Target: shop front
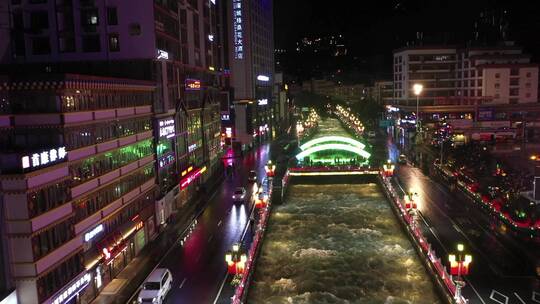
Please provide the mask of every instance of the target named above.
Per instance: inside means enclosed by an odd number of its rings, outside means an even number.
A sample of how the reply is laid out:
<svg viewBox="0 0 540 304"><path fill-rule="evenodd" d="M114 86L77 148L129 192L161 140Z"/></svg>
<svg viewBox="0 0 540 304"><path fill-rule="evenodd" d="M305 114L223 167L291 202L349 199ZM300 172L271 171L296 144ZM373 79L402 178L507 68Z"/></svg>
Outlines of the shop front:
<svg viewBox="0 0 540 304"><path fill-rule="evenodd" d="M78 298L77 304L84 304L91 303L107 285L110 282L132 261L151 238L148 233L155 233L155 228L150 229L147 225L154 225L154 216L152 215L146 219L143 217L145 209L130 221L119 228L114 232L105 237L89 249L85 254L85 258L87 273L90 279L88 288ZM150 211L154 210L151 207Z"/></svg>
<svg viewBox="0 0 540 304"><path fill-rule="evenodd" d="M92 279L92 275L88 272L84 272L79 275L63 288L59 291L51 298L44 302L46 304L74 304L79 302L80 295L88 289Z"/></svg>

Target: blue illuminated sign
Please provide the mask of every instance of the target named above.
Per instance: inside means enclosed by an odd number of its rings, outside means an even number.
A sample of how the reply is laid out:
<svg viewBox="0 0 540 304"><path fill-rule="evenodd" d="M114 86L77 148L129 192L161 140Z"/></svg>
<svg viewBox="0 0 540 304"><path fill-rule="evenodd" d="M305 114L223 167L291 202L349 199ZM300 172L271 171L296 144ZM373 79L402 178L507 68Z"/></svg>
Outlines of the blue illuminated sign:
<svg viewBox="0 0 540 304"><path fill-rule="evenodd" d="M243 53L244 55L243 42L243 28L242 5L242 0L233 0L233 21L234 49L235 59L244 59Z"/></svg>

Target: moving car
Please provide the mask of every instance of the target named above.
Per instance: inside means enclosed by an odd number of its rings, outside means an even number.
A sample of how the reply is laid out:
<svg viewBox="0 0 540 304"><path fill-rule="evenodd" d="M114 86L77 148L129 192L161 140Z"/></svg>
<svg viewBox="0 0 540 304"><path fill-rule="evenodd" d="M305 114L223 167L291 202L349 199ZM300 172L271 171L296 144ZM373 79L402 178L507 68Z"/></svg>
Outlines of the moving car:
<svg viewBox="0 0 540 304"><path fill-rule="evenodd" d="M255 171L253 170L251 170L248 174L248 181L251 182L256 182L257 180L257 175Z"/></svg>
<svg viewBox="0 0 540 304"><path fill-rule="evenodd" d="M376 137L376 132L374 131L368 131L368 137L372 138Z"/></svg>
<svg viewBox="0 0 540 304"><path fill-rule="evenodd" d="M165 297L172 287L172 283L173 279L170 270L166 268L156 268L146 279L143 284L138 296L138 303L141 304L151 303L152 304L159 304L163 303Z"/></svg>
<svg viewBox="0 0 540 304"><path fill-rule="evenodd" d="M234 191L232 198L234 202L242 202L245 200L247 191L246 190L244 187L237 187Z"/></svg>
<svg viewBox="0 0 540 304"><path fill-rule="evenodd" d="M400 154L398 159L398 163L401 164L407 164L407 160L405 155L404 154Z"/></svg>

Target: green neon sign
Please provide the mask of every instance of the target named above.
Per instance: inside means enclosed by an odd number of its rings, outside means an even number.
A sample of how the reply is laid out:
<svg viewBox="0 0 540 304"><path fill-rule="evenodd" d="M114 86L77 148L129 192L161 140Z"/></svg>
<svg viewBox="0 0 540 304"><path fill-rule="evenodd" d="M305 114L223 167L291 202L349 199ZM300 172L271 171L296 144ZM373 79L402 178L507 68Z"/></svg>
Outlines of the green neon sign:
<svg viewBox="0 0 540 304"><path fill-rule="evenodd" d="M340 136L326 136L318 138L309 141L300 146L300 150L305 150L311 147L322 143L335 142L345 143L351 145L355 147L363 150L366 146L362 143L358 141L351 138Z"/></svg>
<svg viewBox="0 0 540 304"><path fill-rule="evenodd" d="M370 158L371 154L364 150L356 146L341 144L331 143L333 144L328 144L313 146L303 151L296 156L297 159L300 160L309 155L318 152L322 151L335 150L339 150L351 152L367 159Z"/></svg>

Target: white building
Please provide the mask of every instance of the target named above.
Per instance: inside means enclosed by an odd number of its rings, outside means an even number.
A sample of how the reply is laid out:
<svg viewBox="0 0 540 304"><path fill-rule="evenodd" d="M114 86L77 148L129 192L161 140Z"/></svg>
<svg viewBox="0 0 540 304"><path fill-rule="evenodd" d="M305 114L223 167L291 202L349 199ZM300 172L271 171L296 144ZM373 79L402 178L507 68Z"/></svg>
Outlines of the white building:
<svg viewBox="0 0 540 304"><path fill-rule="evenodd" d="M422 84L424 88L420 97L420 105L477 104L506 104L529 103L538 102L538 65L530 63L530 57L522 52L521 48L511 45L498 47L485 48L427 47L414 47L401 49L394 52L394 99L398 104L407 105L412 105L416 98L411 89L416 82Z"/></svg>

